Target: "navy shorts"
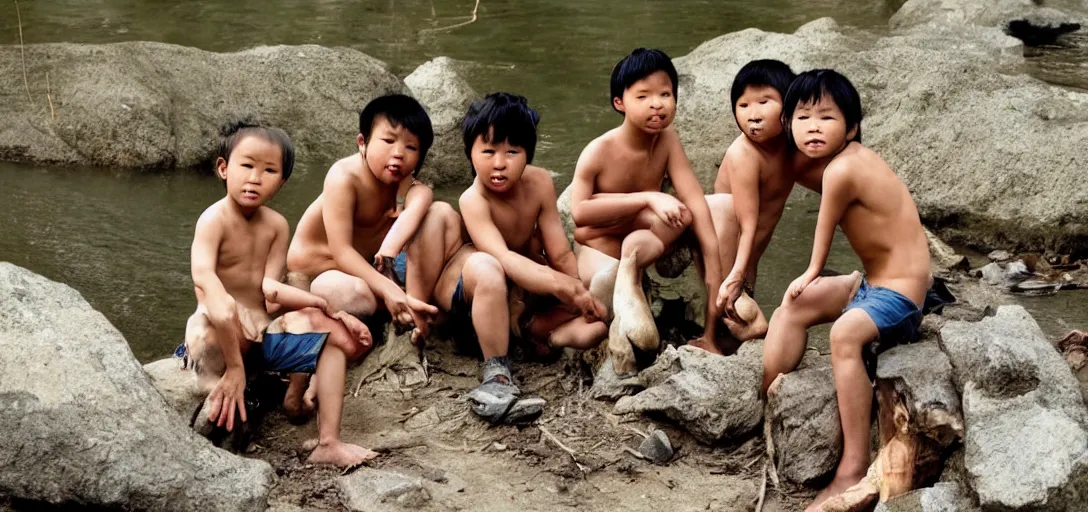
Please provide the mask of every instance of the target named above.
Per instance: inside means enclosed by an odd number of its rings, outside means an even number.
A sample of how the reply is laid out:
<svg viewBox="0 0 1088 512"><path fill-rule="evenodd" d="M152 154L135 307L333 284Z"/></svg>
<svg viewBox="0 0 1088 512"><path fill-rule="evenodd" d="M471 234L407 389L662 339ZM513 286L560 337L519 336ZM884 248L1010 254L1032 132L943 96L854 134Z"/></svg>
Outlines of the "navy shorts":
<svg viewBox="0 0 1088 512"><path fill-rule="evenodd" d="M328 333L310 333L300 334L283 332L281 333L265 333L262 342L251 346L250 354L256 353L258 348L261 359L259 366L262 370L276 372L299 373L315 373L318 359L328 337Z"/></svg>
<svg viewBox="0 0 1088 512"><path fill-rule="evenodd" d="M393 270L399 282L397 284L403 288L406 282L407 264L407 255L406 251L402 251L393 259Z"/></svg>
<svg viewBox="0 0 1088 512"><path fill-rule="evenodd" d="M917 340L922 316L920 309L913 301L900 293L887 288L870 286L867 280L863 278L858 291L844 309L843 313L855 309L860 309L866 312L878 329L878 339L863 348L863 359L871 380L875 377L876 359L879 354L899 344L911 343Z"/></svg>

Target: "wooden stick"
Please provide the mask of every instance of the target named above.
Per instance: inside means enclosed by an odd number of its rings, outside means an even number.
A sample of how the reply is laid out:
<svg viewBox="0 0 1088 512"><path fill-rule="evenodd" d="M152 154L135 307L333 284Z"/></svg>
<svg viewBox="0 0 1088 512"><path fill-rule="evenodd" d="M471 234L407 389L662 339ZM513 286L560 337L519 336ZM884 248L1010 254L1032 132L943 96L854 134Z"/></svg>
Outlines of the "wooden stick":
<svg viewBox="0 0 1088 512"><path fill-rule="evenodd" d="M549 430L542 426L538 425L537 429L538 428L545 437L551 441L558 447L569 455L577 462L576 456L576 452L572 449L566 446L553 435Z"/></svg>
<svg viewBox="0 0 1088 512"><path fill-rule="evenodd" d="M768 478L768 467L770 462L768 458L763 467L762 476L762 480L760 488L758 501L754 512L761 512L763 507L764 502L766 493Z"/></svg>
<svg viewBox="0 0 1088 512"><path fill-rule="evenodd" d="M476 0L475 5L472 11L471 19L467 21L448 26L421 30L420 33L424 33L446 31L454 29L471 24L477 21L478 17L478 11L480 0Z"/></svg>
<svg viewBox="0 0 1088 512"><path fill-rule="evenodd" d="M20 43L20 48L21 64L25 87L28 100L28 103L33 104L29 88L25 63L25 57L23 35L21 25L21 17L18 0L14 1L17 14L19 39Z"/></svg>

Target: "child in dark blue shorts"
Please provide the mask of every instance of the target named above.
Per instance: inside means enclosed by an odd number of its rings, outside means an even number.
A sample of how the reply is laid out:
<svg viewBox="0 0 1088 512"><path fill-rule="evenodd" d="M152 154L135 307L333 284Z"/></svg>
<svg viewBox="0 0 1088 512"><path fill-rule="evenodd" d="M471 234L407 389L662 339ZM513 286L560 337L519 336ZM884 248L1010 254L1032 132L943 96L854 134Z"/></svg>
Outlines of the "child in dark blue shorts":
<svg viewBox="0 0 1088 512"><path fill-rule="evenodd" d="M831 484L818 494L807 510L815 510L826 501L862 480L870 464L870 427L873 392L871 382L877 354L896 344L915 341L921 319L921 308L931 281L928 245L915 204L906 186L877 154L861 145L861 107L859 93L847 79L833 70L815 70L800 74L787 90L783 111L789 141L798 149L798 170L821 182L821 202L810 263L804 274L792 282L770 322L764 348L764 393L780 374L792 371L800 362L805 349L808 327L833 321L830 337L831 359L843 436L843 455ZM836 227L840 227L864 266L865 277L860 272L821 278Z"/></svg>

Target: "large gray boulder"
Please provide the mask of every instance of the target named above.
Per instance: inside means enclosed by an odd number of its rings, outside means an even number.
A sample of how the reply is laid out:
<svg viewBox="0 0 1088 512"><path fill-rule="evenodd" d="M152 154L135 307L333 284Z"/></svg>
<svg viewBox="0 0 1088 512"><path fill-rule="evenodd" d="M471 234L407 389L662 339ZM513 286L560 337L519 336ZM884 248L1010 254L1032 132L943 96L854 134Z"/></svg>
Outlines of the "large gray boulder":
<svg viewBox="0 0 1088 512"><path fill-rule="evenodd" d="M797 484L810 484L825 478L835 470L842 455L842 432L833 377L829 357L824 356L816 365L781 375L768 391L764 428L768 452L773 459L779 476Z"/></svg>
<svg viewBox="0 0 1088 512"><path fill-rule="evenodd" d="M711 443L727 439L742 440L755 431L763 419L763 403L759 396L762 377L762 342L750 342L744 344L735 356L716 355L688 346L683 346L678 349L669 345L653 365L639 374L648 388L636 395L622 398L617 402L613 412L619 414L655 412L662 413L685 428L701 441Z"/></svg>
<svg viewBox="0 0 1088 512"><path fill-rule="evenodd" d="M419 179L439 187L447 186L468 185L473 181L471 166L465 155L461 125L462 120L468 107L477 95L461 74L462 64L448 57L438 57L421 65L404 79L405 83L412 93L427 109L435 132L435 140Z"/></svg>
<svg viewBox="0 0 1088 512"><path fill-rule="evenodd" d="M1085 18L1086 6L1078 0L1050 0L1045 3L1033 0L907 0L888 22L891 27L901 29L928 24L942 24L958 26L969 25L976 25L1008 29L1011 21L1024 21L1038 28L1049 27L1056 28L1064 24L1081 23Z"/></svg>
<svg viewBox="0 0 1088 512"><path fill-rule="evenodd" d="M183 369L179 359L172 357L145 364L142 369L148 376L152 385L163 397L171 408L182 416L185 422L189 422L196 408L201 405L204 400L205 394L200 390L195 371Z"/></svg>
<svg viewBox="0 0 1088 512"><path fill-rule="evenodd" d="M729 89L738 68L754 58L775 58L788 63L796 72L817 67L837 68L854 82L861 94L867 116L863 126L863 141L882 156L910 188L923 219L947 239L981 245L999 245L1067 250L1088 249L1088 224L1073 221L1088 216L1088 204L1079 199L1088 195L1088 181L1080 178L1088 153L1088 93L1053 86L1022 74L1002 73L1023 67L1023 44L994 27L925 24L880 37L862 32L843 33L832 20L824 18L801 27L793 34L777 34L751 29L729 34L705 42L687 55L674 60L681 76L676 126L701 183L709 189L728 143L738 134L729 105ZM1017 126L1015 135L1001 136L1011 126Z"/></svg>
<svg viewBox="0 0 1088 512"><path fill-rule="evenodd" d="M120 333L75 290L8 263L0 262L0 433L0 495L72 506L112 509L206 511L265 510L274 472L266 462L241 458L215 448L188 428L152 386Z"/></svg>
<svg viewBox="0 0 1088 512"><path fill-rule="evenodd" d="M885 503L879 503L873 512L971 512L980 510L964 493L960 486L954 483L941 482L933 486L915 490L893 498Z"/></svg>
<svg viewBox="0 0 1088 512"><path fill-rule="evenodd" d="M965 426L965 469L983 509L1082 510L1084 494L1088 492L1088 432L1085 427L1088 416L1076 379L1030 315L1021 306L1001 306L995 315L976 323L950 322L941 329L941 347L951 362L956 383L961 393Z"/></svg>
<svg viewBox="0 0 1088 512"><path fill-rule="evenodd" d="M223 123L245 117L257 118L284 129L293 139L300 159L323 159L330 162L357 150L358 112L370 99L388 93L408 91L383 63L355 50L312 45L260 47L235 53L218 53L150 41L97 45L57 43L25 46L25 61L31 99L25 95L20 47L0 45L0 89L7 93L0 105L0 160L50 165L151 169L199 166L209 161L215 150L218 129Z"/></svg>

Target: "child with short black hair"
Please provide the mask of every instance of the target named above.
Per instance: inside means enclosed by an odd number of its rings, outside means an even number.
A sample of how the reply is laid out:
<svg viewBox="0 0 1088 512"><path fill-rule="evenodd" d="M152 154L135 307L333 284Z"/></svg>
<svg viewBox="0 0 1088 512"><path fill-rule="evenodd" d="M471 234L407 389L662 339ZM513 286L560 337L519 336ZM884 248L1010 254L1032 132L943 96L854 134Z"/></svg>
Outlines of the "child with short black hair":
<svg viewBox="0 0 1088 512"><path fill-rule="evenodd" d="M759 259L767 247L796 179L791 160L793 154L782 126L782 101L795 75L788 65L780 61L763 59L749 62L738 71L730 91L731 109L741 134L734 140L725 153L714 185L715 193L707 197L720 247L722 270L726 275L718 292L718 305L722 308L724 321L734 339L740 342L764 336L767 326L766 319L752 298ZM712 352L721 352L720 347L708 339L696 345Z"/></svg>
<svg viewBox="0 0 1088 512"><path fill-rule="evenodd" d="M810 167L821 176L822 195L810 264L804 274L793 281L771 319L763 351L765 392L780 374L793 370L801 362L810 326L834 321L830 334L831 358L843 435L843 454L832 482L816 498L807 510L817 510L820 504L862 480L870 464L870 426L873 392L871 384L877 355L895 345L917 340L923 302L931 282L929 249L916 206L906 186L877 154L860 144L862 111L859 93L845 77L832 70L815 70L802 73L792 84L785 98L784 111L790 141L811 163ZM865 273L820 278L837 225L861 260Z"/></svg>
<svg viewBox="0 0 1088 512"><path fill-rule="evenodd" d="M577 249L580 278L589 287L594 277L615 282L614 293L604 301L614 307L614 317L609 335L609 348L616 371L624 375L635 370L633 345L646 352L657 351L660 341L649 307L641 290L641 276L645 267L657 260L688 228L692 228L701 248L708 299L704 337L712 341L719 318L716 297L721 280L721 264L713 224L702 189L685 154L676 131L671 125L675 114L678 85L677 71L663 51L638 48L618 62L611 75L611 106L624 116L623 123L588 144L578 160L572 185L571 202L576 241L584 246ZM677 197L661 192L666 176L675 189Z"/></svg>
<svg viewBox="0 0 1088 512"><path fill-rule="evenodd" d="M429 116L416 99L400 94L392 94L371 100L359 114L359 132L356 137L358 152L334 163L326 175L322 194L311 204L300 220L288 252L289 283L325 298L335 307L363 317L374 314L380 304L402 328L414 327L412 341L421 346L437 308L429 304L438 276L445 263L462 244L460 218L449 204L433 201L432 189L412 178L421 170L434 137Z"/></svg>
<svg viewBox="0 0 1088 512"><path fill-rule="evenodd" d="M246 372L265 370L302 374L303 379L293 378L284 404L290 414L299 414L309 374L316 372L316 384L306 402L320 401L318 442L309 459L314 462L350 466L377 456L373 451L339 440L346 363L365 354L372 344L369 329L356 318L332 308L324 299L281 283L286 257L289 228L285 218L265 205L283 185L293 170L294 152L288 136L279 129L240 123L224 128L215 165L218 176L226 183L227 195L204 211L197 222L192 249L192 274L198 307L187 323L184 350L187 365L196 371L201 388L209 392L208 421L233 430L235 409L246 422L244 395ZM273 320L266 306L285 314Z"/></svg>

